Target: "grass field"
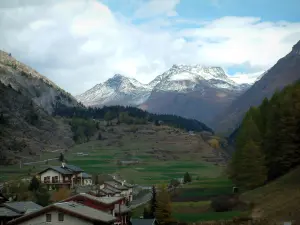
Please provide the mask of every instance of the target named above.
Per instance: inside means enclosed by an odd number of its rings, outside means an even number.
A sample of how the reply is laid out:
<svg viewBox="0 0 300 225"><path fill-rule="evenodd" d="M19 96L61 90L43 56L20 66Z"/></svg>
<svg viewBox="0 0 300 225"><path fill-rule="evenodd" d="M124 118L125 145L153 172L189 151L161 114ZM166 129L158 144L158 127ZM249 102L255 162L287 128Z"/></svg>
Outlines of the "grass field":
<svg viewBox="0 0 300 225"><path fill-rule="evenodd" d="M286 221L293 220L300 221L300 210L299 206L300 198L300 166L294 170L280 178L264 186L251 191L245 193L241 196L242 200L247 201L254 203L253 216L257 217L261 216L282 221L282 220Z"/></svg>
<svg viewBox="0 0 300 225"><path fill-rule="evenodd" d="M231 181L223 177L219 177L215 178L205 178L194 181L190 184L185 184L182 188L178 188L175 192L171 194L172 206L172 217L176 220L183 222L198 222L202 221L219 220L226 220L243 215L245 215L246 212L235 210L227 212L214 212L211 206L211 201L214 197L222 195L228 195L232 193L232 185ZM143 213L143 208L146 206L141 206L133 211L133 218L139 218Z"/></svg>
<svg viewBox="0 0 300 225"><path fill-rule="evenodd" d="M104 140L97 140L75 146L69 150L65 155L67 163L76 165L81 167L87 172L92 174L101 173L107 174L116 172L120 174L129 181L140 184L155 184L163 182L168 182L173 178L181 178L185 172L189 172L193 177L197 177L203 179L217 177L221 175L223 169L222 165L206 161L207 158L218 158L214 153L212 148L202 139L200 135L191 136L186 132L165 126L157 127L149 125L136 126L138 132L132 132L128 131L128 126L123 126L109 127L103 134ZM8 166L1 168L1 174L0 181L27 175L29 171L34 172L38 171L50 165L58 165L59 161L49 161L47 165L45 162L28 166L24 166L20 170L18 166ZM60 156L58 151L57 153L43 153L38 160L44 160ZM118 161L134 160L139 160L139 163L134 165L118 165ZM156 131L152 134L146 131ZM77 153L83 153L86 155L81 155Z"/></svg>

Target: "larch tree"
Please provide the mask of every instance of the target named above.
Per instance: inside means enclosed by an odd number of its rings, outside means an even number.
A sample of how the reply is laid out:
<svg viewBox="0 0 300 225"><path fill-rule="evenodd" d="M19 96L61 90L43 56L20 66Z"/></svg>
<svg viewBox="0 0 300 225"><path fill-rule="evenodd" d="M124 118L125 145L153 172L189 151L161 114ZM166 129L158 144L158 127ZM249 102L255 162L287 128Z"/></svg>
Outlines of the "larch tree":
<svg viewBox="0 0 300 225"><path fill-rule="evenodd" d="M166 185L161 185L158 190L157 201L157 206L155 214L155 218L158 220L159 224L166 225L172 222L172 216L171 203L170 196L168 192L167 187Z"/></svg>

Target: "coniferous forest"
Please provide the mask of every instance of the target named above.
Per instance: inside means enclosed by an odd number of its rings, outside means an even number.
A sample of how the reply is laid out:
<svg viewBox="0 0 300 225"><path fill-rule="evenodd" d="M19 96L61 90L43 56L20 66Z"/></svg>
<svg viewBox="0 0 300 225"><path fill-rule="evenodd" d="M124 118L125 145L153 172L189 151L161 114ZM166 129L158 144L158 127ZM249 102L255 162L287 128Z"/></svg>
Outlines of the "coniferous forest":
<svg viewBox="0 0 300 225"><path fill-rule="evenodd" d="M95 119L106 120L121 119L126 113L126 116L133 119L135 124L139 124L147 122L152 122L158 125L158 121L162 121L166 125L172 126L178 128L184 129L188 131L194 131L198 132L203 131L207 131L213 133L213 130L204 124L194 119L189 119L174 115L158 114L150 113L135 107L115 106L107 106L101 108L81 107L68 107L61 105L56 105L54 115L59 116L71 118Z"/></svg>
<svg viewBox="0 0 300 225"><path fill-rule="evenodd" d="M237 132L235 142L236 151L234 153L228 169L229 174L235 184L245 189L252 189L258 187L283 175L300 164L300 82L286 87L281 92L277 91L270 99L264 99L260 106L256 107L251 107L246 114Z"/></svg>

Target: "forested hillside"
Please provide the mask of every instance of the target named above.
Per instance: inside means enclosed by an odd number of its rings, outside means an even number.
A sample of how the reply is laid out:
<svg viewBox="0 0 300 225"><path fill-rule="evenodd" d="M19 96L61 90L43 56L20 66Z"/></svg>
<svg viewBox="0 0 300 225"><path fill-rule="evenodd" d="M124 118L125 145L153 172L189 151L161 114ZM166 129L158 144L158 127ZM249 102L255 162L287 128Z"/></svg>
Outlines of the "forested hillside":
<svg viewBox="0 0 300 225"><path fill-rule="evenodd" d="M292 85L288 86L280 92L276 91L270 100L265 99L259 107L252 107L246 114L236 136L236 150L233 155L231 163L229 167L229 174L236 184L245 189L251 189L260 186L285 174L300 164L300 81Z"/></svg>
<svg viewBox="0 0 300 225"><path fill-rule="evenodd" d="M146 111L133 107L116 106L112 106L100 108L94 108L72 107L68 107L61 105L57 105L54 114L58 116L69 117L88 118L99 119L103 119L109 122L115 119L121 122L129 124L144 124L148 122L152 122L157 124L161 121L163 124L171 126L178 128L195 131L207 131L213 133L213 130L204 124L198 121L193 119L189 119L174 115L161 115L150 113Z"/></svg>

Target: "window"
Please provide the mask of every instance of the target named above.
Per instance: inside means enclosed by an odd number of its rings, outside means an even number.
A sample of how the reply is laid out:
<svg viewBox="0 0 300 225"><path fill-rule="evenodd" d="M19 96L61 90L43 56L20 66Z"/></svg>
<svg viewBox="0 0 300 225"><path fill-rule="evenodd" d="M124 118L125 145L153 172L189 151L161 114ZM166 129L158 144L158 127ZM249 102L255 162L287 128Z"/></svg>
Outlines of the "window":
<svg viewBox="0 0 300 225"><path fill-rule="evenodd" d="M58 221L64 221L64 213L58 213Z"/></svg>
<svg viewBox="0 0 300 225"><path fill-rule="evenodd" d="M46 222L51 222L51 214L46 214Z"/></svg>

